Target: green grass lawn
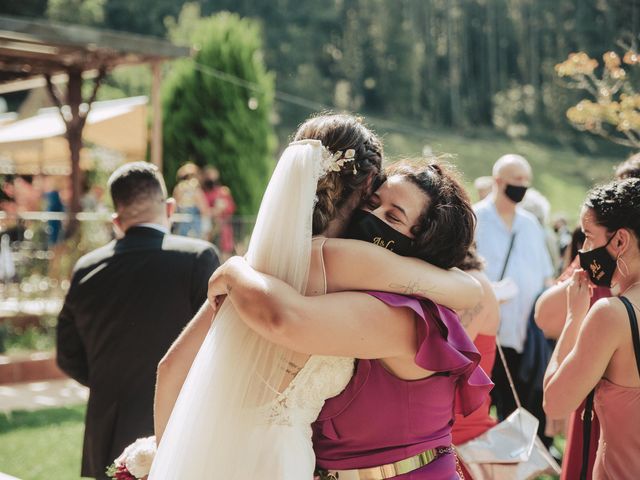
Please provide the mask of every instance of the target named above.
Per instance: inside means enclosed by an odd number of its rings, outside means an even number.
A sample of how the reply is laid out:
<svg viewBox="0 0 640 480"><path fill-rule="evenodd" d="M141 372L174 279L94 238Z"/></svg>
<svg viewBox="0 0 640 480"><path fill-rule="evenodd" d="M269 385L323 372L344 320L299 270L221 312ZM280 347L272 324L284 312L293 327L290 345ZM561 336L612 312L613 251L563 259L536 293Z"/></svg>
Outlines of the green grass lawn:
<svg viewBox="0 0 640 480"><path fill-rule="evenodd" d="M0 472L15 476L23 480L71 480L80 478L80 466L84 425L85 405L72 407L47 409L32 412L16 411L8 415L0 413Z"/></svg>
<svg viewBox="0 0 640 480"><path fill-rule="evenodd" d="M405 157L412 158L420 157L426 145L435 153L444 153L454 155L449 161L457 166L463 176L473 201L477 200L475 191L472 187L473 180L479 176L490 175L493 164L499 157L507 153L516 153L525 156L531 164L534 172L533 186L542 192L550 202L554 213L563 212L570 218L575 220L588 189L595 183L606 181L612 177L614 165L624 160L624 157L594 157L577 153L569 148L556 147L524 140L514 140L492 133L479 133L464 135L454 133L433 131L428 138L421 138L415 135L388 133L383 135L386 154L390 161Z"/></svg>
<svg viewBox="0 0 640 480"><path fill-rule="evenodd" d="M9 474L24 480L73 480L79 478L84 418L86 407L82 405L64 408L45 409L33 412L15 411L10 415L0 414L0 472ZM564 450L564 439L556 437L556 445L560 450ZM558 478L545 476L539 480L551 480Z"/></svg>

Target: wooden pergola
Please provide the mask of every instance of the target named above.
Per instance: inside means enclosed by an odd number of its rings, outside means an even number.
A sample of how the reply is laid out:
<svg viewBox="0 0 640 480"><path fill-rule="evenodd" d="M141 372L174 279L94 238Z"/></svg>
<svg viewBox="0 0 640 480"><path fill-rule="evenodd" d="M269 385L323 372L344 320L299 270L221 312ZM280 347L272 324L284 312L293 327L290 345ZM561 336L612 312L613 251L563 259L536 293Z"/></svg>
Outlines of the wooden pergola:
<svg viewBox="0 0 640 480"><path fill-rule="evenodd" d="M150 64L153 72L152 99L153 120L152 125L151 161L162 168L162 124L160 100L161 74L162 61L188 56L190 49L176 46L166 41L152 37L47 21L0 16L0 94L28 88L36 82L43 79L52 100L57 107L66 126L66 136L69 146L71 166L72 200L70 210L72 223L80 209L81 182L80 161L80 151L82 147L82 132L93 101L106 74L115 67L121 65ZM90 96L84 100L82 93L83 78L93 78L93 86ZM61 75L66 76L66 92L61 92L53 80Z"/></svg>

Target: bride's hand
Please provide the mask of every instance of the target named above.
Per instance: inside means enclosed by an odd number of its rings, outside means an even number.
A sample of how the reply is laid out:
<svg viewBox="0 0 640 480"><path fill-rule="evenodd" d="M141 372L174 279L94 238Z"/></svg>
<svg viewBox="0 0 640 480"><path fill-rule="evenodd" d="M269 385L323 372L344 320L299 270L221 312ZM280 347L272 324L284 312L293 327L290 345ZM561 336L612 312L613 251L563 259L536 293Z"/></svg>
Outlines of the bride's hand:
<svg viewBox="0 0 640 480"><path fill-rule="evenodd" d="M208 282L208 287L207 298L212 307L216 310L218 309L224 299L218 297L225 296L228 292L228 286L225 275L234 268L245 262L244 257L234 256L229 259L216 270L211 276Z"/></svg>

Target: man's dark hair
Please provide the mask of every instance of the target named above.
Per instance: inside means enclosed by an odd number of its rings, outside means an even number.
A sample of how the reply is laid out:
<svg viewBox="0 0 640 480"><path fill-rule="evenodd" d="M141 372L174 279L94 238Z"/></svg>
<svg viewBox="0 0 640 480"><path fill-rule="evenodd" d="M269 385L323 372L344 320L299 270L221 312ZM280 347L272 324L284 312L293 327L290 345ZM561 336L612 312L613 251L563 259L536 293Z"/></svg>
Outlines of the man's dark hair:
<svg viewBox="0 0 640 480"><path fill-rule="evenodd" d="M151 202L161 203L166 199L167 195L166 187L163 179L157 167L151 163L145 162L132 162L119 167L111 176L108 181L108 186L116 211L127 208L135 204Z"/></svg>

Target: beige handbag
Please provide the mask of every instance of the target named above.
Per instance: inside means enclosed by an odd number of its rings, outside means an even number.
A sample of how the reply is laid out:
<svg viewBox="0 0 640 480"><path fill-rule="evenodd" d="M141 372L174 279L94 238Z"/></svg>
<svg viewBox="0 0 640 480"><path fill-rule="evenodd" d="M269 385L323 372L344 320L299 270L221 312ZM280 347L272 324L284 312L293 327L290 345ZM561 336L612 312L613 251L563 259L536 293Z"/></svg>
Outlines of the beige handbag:
<svg viewBox="0 0 640 480"><path fill-rule="evenodd" d="M506 372L509 383L517 405L517 409L503 421L493 427L478 437L456 447L458 457L464 464L474 480L524 480L533 479L544 474L560 474L560 467L537 436L539 420L521 406L519 397L516 391L501 346L497 344L498 351Z"/></svg>

